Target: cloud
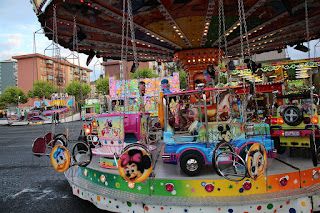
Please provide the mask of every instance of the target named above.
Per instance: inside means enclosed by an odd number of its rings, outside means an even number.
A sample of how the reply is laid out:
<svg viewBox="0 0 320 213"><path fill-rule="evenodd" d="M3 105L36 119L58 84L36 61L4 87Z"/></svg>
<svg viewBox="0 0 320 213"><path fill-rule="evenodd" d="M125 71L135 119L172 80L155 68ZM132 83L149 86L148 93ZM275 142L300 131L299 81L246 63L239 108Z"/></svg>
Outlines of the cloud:
<svg viewBox="0 0 320 213"><path fill-rule="evenodd" d="M0 60L4 60L11 59L12 55L17 55L21 53L21 52L25 53L26 52L20 49L22 43L23 44L24 42L23 35L18 33L14 33L16 34L1 34L0 39Z"/></svg>
<svg viewBox="0 0 320 213"><path fill-rule="evenodd" d="M287 48L289 57L293 60L302 59L308 59L308 52L305 53L297 50L292 47L288 46ZM319 40L314 40L310 41L310 46L309 44L310 52L310 58L319 57L320 57L320 45ZM306 41L305 43L302 44L307 47L308 47L308 45Z"/></svg>

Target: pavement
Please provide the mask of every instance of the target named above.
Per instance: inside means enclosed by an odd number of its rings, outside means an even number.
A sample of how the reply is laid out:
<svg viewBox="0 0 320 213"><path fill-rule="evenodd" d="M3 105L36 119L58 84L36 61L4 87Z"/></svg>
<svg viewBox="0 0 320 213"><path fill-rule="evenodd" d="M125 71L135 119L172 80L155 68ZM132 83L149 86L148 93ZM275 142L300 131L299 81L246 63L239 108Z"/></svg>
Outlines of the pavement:
<svg viewBox="0 0 320 213"><path fill-rule="evenodd" d="M90 213L88 212L101 213L106 212L99 209L90 202L81 199L73 195L72 190L68 182L63 173L59 173L52 167L50 158L46 156L39 157L32 155L32 145L35 138L42 137L48 132L52 130L51 125L28 125L24 126L0 126L0 212L3 213L66 213ZM77 121L68 123L55 125L55 133L63 133L68 129L70 139L68 149L71 150L76 142L84 121Z"/></svg>
<svg viewBox="0 0 320 213"><path fill-rule="evenodd" d="M21 121L17 121L12 123L11 126L16 126L33 125L40 125L44 123L45 124L52 124L52 120L50 119L49 119L42 122L37 122ZM77 113L73 115L59 120L60 123L66 123L74 121L79 121L81 118L80 113ZM0 120L0 126L3 125L9 125L8 121L6 120Z"/></svg>

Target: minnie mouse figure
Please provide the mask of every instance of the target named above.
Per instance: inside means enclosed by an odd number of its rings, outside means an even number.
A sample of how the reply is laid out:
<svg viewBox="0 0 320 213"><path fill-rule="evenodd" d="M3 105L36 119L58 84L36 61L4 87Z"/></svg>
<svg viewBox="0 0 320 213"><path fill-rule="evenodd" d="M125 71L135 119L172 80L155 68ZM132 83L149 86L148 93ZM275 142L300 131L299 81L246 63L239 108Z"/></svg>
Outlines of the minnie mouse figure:
<svg viewBox="0 0 320 213"><path fill-rule="evenodd" d="M151 166L151 160L149 156L148 155L144 155L142 151L137 149L132 149L127 152L127 155L126 152L120 157L121 162L120 163L119 171L121 176L127 181L136 183L142 181L148 177L148 175L143 176L145 172L150 174L152 169ZM144 176L145 178L142 177Z"/></svg>

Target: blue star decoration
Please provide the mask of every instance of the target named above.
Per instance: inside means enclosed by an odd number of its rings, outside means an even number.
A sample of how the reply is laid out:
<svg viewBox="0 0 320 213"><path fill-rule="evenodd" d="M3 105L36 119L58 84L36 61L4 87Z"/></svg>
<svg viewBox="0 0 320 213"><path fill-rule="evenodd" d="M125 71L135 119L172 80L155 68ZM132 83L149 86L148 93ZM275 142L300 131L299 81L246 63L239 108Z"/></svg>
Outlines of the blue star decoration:
<svg viewBox="0 0 320 213"><path fill-rule="evenodd" d="M184 212L188 212L188 209L184 209Z"/></svg>
<svg viewBox="0 0 320 213"><path fill-rule="evenodd" d="M117 206L116 204L116 208L119 208L118 204Z"/></svg>

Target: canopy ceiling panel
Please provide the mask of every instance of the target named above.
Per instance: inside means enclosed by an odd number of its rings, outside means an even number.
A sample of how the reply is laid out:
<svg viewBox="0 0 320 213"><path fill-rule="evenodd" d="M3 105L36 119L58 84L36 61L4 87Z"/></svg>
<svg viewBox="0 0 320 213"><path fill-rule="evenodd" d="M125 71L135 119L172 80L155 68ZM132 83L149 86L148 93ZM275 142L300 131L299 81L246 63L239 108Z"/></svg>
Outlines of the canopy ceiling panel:
<svg viewBox="0 0 320 213"><path fill-rule="evenodd" d="M186 49L218 47L219 42L219 0L132 0L132 7L136 42L139 59L143 61L154 60L172 60L174 53ZM79 52L87 54L94 52L106 58L120 59L122 35L122 0L51 0L43 10L35 10L48 38L52 40L53 8L56 7L57 24L59 44L72 50L73 22L75 17L78 36ZM246 26L251 53L259 53L284 48L288 45L295 45L306 40L305 0L243 0L244 10L246 17ZM237 0L223 0L225 24L225 33L227 37L228 57L236 57L241 54L240 41L241 36L245 42L245 30L240 37L240 29ZM320 15L320 0L308 0L308 15L310 39L317 39L320 35L320 28L318 22ZM133 59L131 39L128 38L129 60ZM222 41L220 48L224 48L224 44ZM223 37L221 32L220 38L223 42Z"/></svg>

